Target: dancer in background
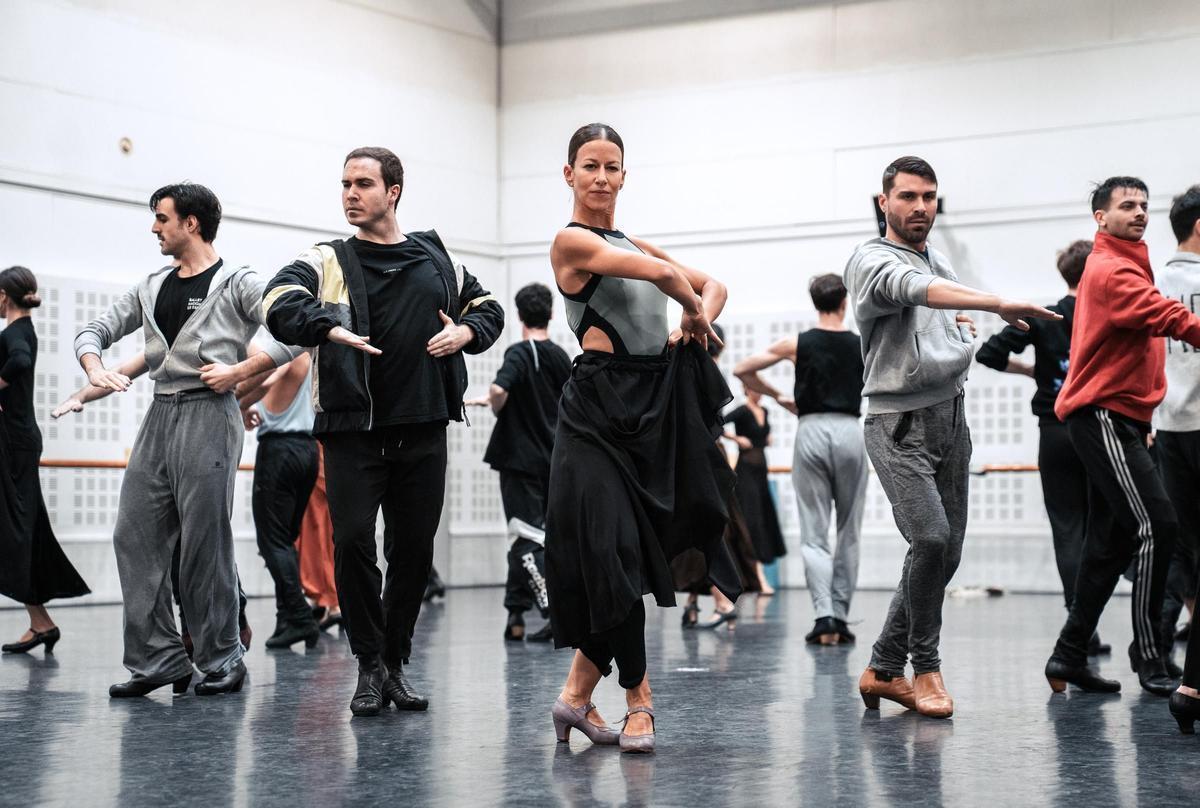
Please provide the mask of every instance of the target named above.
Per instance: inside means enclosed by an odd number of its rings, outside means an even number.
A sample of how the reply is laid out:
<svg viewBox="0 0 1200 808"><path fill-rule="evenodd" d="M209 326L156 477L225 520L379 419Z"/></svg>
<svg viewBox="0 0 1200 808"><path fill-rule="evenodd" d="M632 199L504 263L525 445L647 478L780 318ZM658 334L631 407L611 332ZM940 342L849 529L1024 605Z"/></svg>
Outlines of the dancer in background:
<svg viewBox="0 0 1200 808"><path fill-rule="evenodd" d="M682 614L682 627L714 630L725 624L730 632L734 630L739 616L736 603L725 595L711 580L705 554L694 548L677 555L670 563L678 591L689 593ZM745 517L742 512L740 490L729 502L729 517L722 538L728 554L735 564L742 592L761 592L763 584L762 571ZM713 323L712 329L717 338L708 341L707 352L716 364L723 351L724 332L720 325ZM699 596L710 593L714 602L714 613L708 620L700 621ZM724 449L718 439L718 447L729 463ZM722 432L721 438L729 437Z"/></svg>
<svg viewBox="0 0 1200 808"><path fill-rule="evenodd" d="M274 582L276 607L276 628L265 644L268 649L283 649L303 640L310 648L318 641L320 629L302 589L296 545L318 472L318 446L312 435L314 416L312 401L311 360L306 352L284 365L237 387L238 400L246 430L257 430L257 446L252 494L252 506L258 549ZM257 345L251 345L251 356L260 351Z"/></svg>
<svg viewBox="0 0 1200 808"><path fill-rule="evenodd" d="M710 580L736 599L737 577L721 539L734 477L715 442L720 429L720 409L732 398L714 363L702 352L727 296L724 285L675 261L658 248L614 229L615 203L625 180L623 143L617 133L604 124L588 124L571 136L563 175L574 196L573 221L557 233L551 249L551 263L565 302L568 322L584 349L563 392L551 466L546 555L552 623L556 647L575 647L571 670L552 711L557 737L566 742L572 727L584 732L594 743L619 744L624 752L649 752L655 748L654 719L646 661L644 595L652 592L661 606L675 605L670 560L691 545L706 550ZM591 702L593 690L615 660L628 709L623 732L608 729ZM668 297L683 306L680 328L670 333L667 321Z"/></svg>
<svg viewBox="0 0 1200 808"><path fill-rule="evenodd" d="M1172 660L1177 621L1186 605L1189 615L1185 627L1189 626L1195 610L1194 594L1200 582L1200 459L1200 354L1184 343L1173 339L1167 341L1165 368L1167 386L1165 396L1154 415L1156 457L1167 493L1176 511L1179 529L1165 584L1162 624L1164 659L1168 672L1176 678L1183 673ZM1169 216L1178 246L1176 253L1156 276L1157 286L1164 296L1180 301L1193 310L1200 299L1200 188L1198 184L1174 199Z"/></svg>
<svg viewBox="0 0 1200 808"><path fill-rule="evenodd" d="M1134 177L1112 177L1094 189L1091 204L1098 230L1079 287L1072 332L1070 367L1054 411L1066 423L1071 442L1084 464L1089 482L1088 529L1071 608L1044 672L1053 690L1064 691L1068 682L1088 691L1117 692L1121 683L1103 678L1087 667L1087 646L1121 574L1134 562L1135 575L1131 605L1134 639L1129 649L1130 662L1144 690L1166 698L1179 684L1166 670L1161 631L1164 586L1171 552L1179 529L1177 516L1147 447L1153 413L1166 393L1164 335L1200 347L1200 319L1179 301L1164 297L1155 287L1147 246L1142 239L1148 220L1148 192L1145 183Z"/></svg>
<svg viewBox="0 0 1200 808"><path fill-rule="evenodd" d="M553 638L549 621L539 631L525 637L524 612L536 607L545 619L550 613L544 574L545 519L551 455L558 416L558 400L571 368L571 360L564 350L549 339L548 328L554 302L550 289L538 282L522 287L514 297L522 329L522 340L506 348L503 362L485 398L469 400L467 404L490 407L497 419L483 460L499 473L502 502L508 530L508 568L504 606L509 614L503 636L510 641L550 642Z"/></svg>
<svg viewBox="0 0 1200 808"><path fill-rule="evenodd" d="M333 530L328 504L325 479L323 451L318 442L318 468L317 477L304 514L296 547L299 557L300 578L302 589L313 605L313 615L322 631L342 625L343 621L338 598L335 577Z"/></svg>
<svg viewBox="0 0 1200 808"><path fill-rule="evenodd" d="M395 217L404 183L403 163L392 151L377 146L350 151L342 163L342 203L347 222L357 229L354 236L313 245L275 275L262 302L269 330L279 339L314 348L315 432L324 446L330 511L333 522L338 595L360 676L349 706L355 716L377 716L390 700L400 710L426 710L429 701L414 690L404 672L412 651L412 640L428 580L445 493L448 421L461 421L467 374L463 353L479 353L492 346L503 328L504 310L470 273L451 256L435 231L403 233ZM387 583L376 559L376 517L383 506Z"/></svg>
<svg viewBox="0 0 1200 808"><path fill-rule="evenodd" d="M847 622L857 580L860 536L867 482L867 460L860 423L863 376L862 348L858 335L846 329L847 290L840 277L826 273L810 280L809 293L818 314L817 326L792 338L781 340L762 353L746 358L735 367L735 373L749 389L770 396L799 417L795 439L792 476L797 501L806 578L814 608L815 622L805 641L811 644L853 643L856 639ZM770 384L759 374L782 360L795 364L794 390L790 398ZM836 507L837 547L832 552L828 541L832 507Z"/></svg>
<svg viewBox="0 0 1200 808"><path fill-rule="evenodd" d="M133 678L110 688L111 697L141 696L169 683L177 694L187 690L193 669L171 615L170 560L178 544L181 558L178 590L187 613L195 649L194 662L206 676L194 689L199 696L240 691L246 675L238 624L239 598L231 522L235 475L244 439L233 389L239 383L300 353L273 341L261 355L246 357L247 344L262 324L262 283L249 267L226 265L213 246L221 216L220 202L208 188L188 182L161 187L149 200L161 253L174 257L173 263L147 276L75 337L75 352L92 385L120 392L129 387L129 377L103 367L101 352L140 327L156 395L138 434L123 480L114 539L124 603L124 663Z"/></svg>
<svg viewBox="0 0 1200 808"><path fill-rule="evenodd" d="M754 548L759 593L764 596L774 595L775 591L766 580L763 565L773 563L787 552L770 486L767 461L765 450L771 443L771 428L768 411L761 406L761 392L746 387L744 404L725 414L724 421L734 427L734 435L724 435L738 446L736 496Z"/></svg>
<svg viewBox="0 0 1200 808"><path fill-rule="evenodd" d="M930 717L950 717L955 707L942 679L939 648L944 592L960 561L968 514L968 487L971 441L964 410L963 387L971 357L969 324L956 322L955 310L993 311L1008 323L1026 327L1023 317L1061 318L1040 306L1006 300L959 284L946 256L927 243L937 212L938 181L930 164L917 157L901 157L884 169L879 205L886 218L886 235L858 244L843 274L860 331L868 412L864 427L867 452L892 508L896 523L909 546L899 584L867 668L860 679L860 691L867 708L876 708L880 698L891 699ZM903 675L910 656L916 679L911 684Z"/></svg>
<svg viewBox="0 0 1200 808"><path fill-rule="evenodd" d="M976 361L997 371L1027 376L1035 380L1036 388L1031 404L1033 414L1038 418L1039 438L1038 462L1045 506L1050 523L1056 563L1068 612L1073 599L1080 558L1087 533L1088 489L1087 475L1082 461L1072 445L1066 427L1054 413L1054 406L1069 369L1069 352L1078 285L1093 246L1091 240L1077 240L1057 255L1057 269L1068 288L1067 294L1047 309L1062 315L1062 321L1032 320L1027 331L1010 324L987 340L976 354ZM1110 653L1112 647L1102 643L1097 632L1089 640L1088 655L1092 656ZM1034 348L1034 361L1030 365L1011 356L1021 353L1031 344Z"/></svg>
<svg viewBox="0 0 1200 808"><path fill-rule="evenodd" d="M77 597L90 593L88 587L64 553L55 536L45 506L39 479L39 462L43 446L33 407L38 342L30 311L41 304L35 275L25 267L16 266L0 271L0 314L7 324L0 336L0 482L0 593L24 604L30 619L29 629L17 641L1 646L4 653L25 653L40 645L50 654L62 635L44 605L51 599Z"/></svg>

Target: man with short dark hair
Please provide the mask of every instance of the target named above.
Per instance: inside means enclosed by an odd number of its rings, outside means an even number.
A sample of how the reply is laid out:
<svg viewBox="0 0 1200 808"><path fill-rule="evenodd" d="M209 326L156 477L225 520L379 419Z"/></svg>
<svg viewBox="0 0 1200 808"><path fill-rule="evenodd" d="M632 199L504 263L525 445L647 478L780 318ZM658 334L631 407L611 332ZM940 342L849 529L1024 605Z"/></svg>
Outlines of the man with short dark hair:
<svg viewBox="0 0 1200 808"><path fill-rule="evenodd" d="M814 276L808 288L819 318L816 327L772 345L767 351L738 362L733 373L750 389L772 397L799 417L795 438L792 480L797 500L801 542L807 582L815 613L814 627L806 637L808 644L852 643L856 639L848 625L848 613L856 585L859 560L859 542L867 481L868 467L860 422L864 370L859 336L846 328L847 290L838 274ZM786 396L760 376L760 372L786 359L796 366L793 396ZM837 552L831 552L829 537L831 507L836 507Z"/></svg>
<svg viewBox="0 0 1200 808"><path fill-rule="evenodd" d="M544 564L545 520L550 461L557 421L559 397L570 373L571 361L565 351L549 339L548 328L554 301L549 287L535 282L519 289L514 299L522 326L522 340L505 349L504 360L486 396L465 403L491 407L497 419L483 460L499 473L502 504L507 523L508 563L505 603L509 615L503 637L511 641L550 642L553 638L549 621L536 633L525 636L524 613L535 606L545 618L549 613Z"/></svg>
<svg viewBox="0 0 1200 808"><path fill-rule="evenodd" d="M1066 423L1071 442L1084 463L1089 481L1088 531L1069 615L1044 672L1053 690L1064 691L1068 682L1090 691L1118 692L1120 682L1104 679L1087 667L1087 645L1122 572L1134 561L1135 577L1131 602L1134 640L1129 649L1131 663L1144 690L1168 697L1178 683L1166 671L1161 634L1163 591L1168 562L1178 529L1177 518L1147 447L1152 415L1166 391L1164 336L1200 346L1200 320L1179 301L1166 298L1156 289L1143 235L1148 221L1148 192L1145 183L1134 177L1113 177L1098 186L1092 196L1092 214L1099 228L1079 288L1072 332L1071 365L1055 406L1055 414Z"/></svg>
<svg viewBox="0 0 1200 808"><path fill-rule="evenodd" d="M264 284L249 267L226 265L212 246L222 216L219 200L208 188L189 182L162 187L150 199L160 251L175 262L146 277L76 335L75 352L93 387L120 392L129 388L129 376L104 368L101 352L139 327L145 339L145 360L155 384L155 397L139 431L123 480L113 539L124 602L124 663L133 678L109 688L112 697L140 696L170 683L177 694L186 691L193 670L172 615L171 557L176 544L180 547L179 592L193 643L195 664L206 676L194 689L198 696L240 691L246 673L238 625L239 601L231 519L235 477L243 443L241 421L233 390L238 383L291 359L301 351L271 341L260 354L247 358L247 344L263 322L261 304Z"/></svg>
<svg viewBox="0 0 1200 808"><path fill-rule="evenodd" d="M1039 306L1008 300L960 285L946 257L927 243L937 212L937 178L928 162L912 156L897 159L885 169L878 204L886 219L886 235L858 244L843 273L861 334L868 413L864 426L866 449L892 507L897 526L909 545L901 578L869 665L860 679L860 691L868 708L876 708L883 697L932 717L949 717L955 708L941 677L938 652L944 591L960 561L968 513L968 482L971 442L965 418L963 387L971 357L971 323L949 312L966 309L996 313L1009 324L1028 329L1025 317L1057 319L1061 316ZM910 656L916 678L912 684L903 675Z"/></svg>
<svg viewBox="0 0 1200 808"><path fill-rule="evenodd" d="M492 345L503 329L503 308L448 251L435 231L402 233L395 217L403 185L403 166L394 153L381 147L354 149L344 160L342 202L347 221L358 229L354 237L316 244L279 272L269 284L262 304L268 327L281 340L315 348L313 365L314 433L323 443L328 498L334 532L336 581L346 630L359 664L359 679L349 708L356 716L377 716L389 700L402 710L426 710L428 700L414 692L403 671L411 655L412 639L433 559L434 539L444 504L448 420L460 421L467 376L463 352L480 353ZM376 561L375 518L383 505L386 583Z"/></svg>
<svg viewBox="0 0 1200 808"><path fill-rule="evenodd" d="M1200 353L1183 342L1169 338L1166 348L1165 368L1167 387L1165 396L1155 413L1156 455L1167 493L1176 511L1179 529L1166 580L1162 620L1163 646L1169 671L1173 671L1172 655L1176 623L1186 603L1190 616L1195 610L1195 595L1197 590L1200 519ZM1179 249L1157 275L1157 286L1164 296L1180 301L1194 313L1200 300L1200 184L1174 198L1169 217Z"/></svg>
<svg viewBox="0 0 1200 808"><path fill-rule="evenodd" d="M1036 381L1036 390L1031 403L1033 414L1038 418L1039 434L1038 464L1045 505L1050 524L1055 557L1067 610L1073 601L1076 577L1087 531L1088 483L1083 463L1071 444L1066 427L1054 413L1054 405L1069 369L1069 351L1078 284L1092 248L1091 240L1076 240L1057 256L1057 269L1069 288L1065 296L1046 308L1063 316L1061 321L1032 321L1028 330L1007 326L988 340L976 354L976 361L997 371L1028 376ZM1094 633L1089 643L1088 656L1110 653L1111 649ZM1031 365L1011 357L1034 346L1034 361Z"/></svg>

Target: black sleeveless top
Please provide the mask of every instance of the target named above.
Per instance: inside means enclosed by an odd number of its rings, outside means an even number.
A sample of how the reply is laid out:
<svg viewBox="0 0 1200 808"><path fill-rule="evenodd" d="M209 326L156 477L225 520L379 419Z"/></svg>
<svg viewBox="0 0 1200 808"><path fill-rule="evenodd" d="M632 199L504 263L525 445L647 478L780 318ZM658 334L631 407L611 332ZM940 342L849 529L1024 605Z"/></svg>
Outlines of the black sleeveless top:
<svg viewBox="0 0 1200 808"><path fill-rule="evenodd" d="M830 412L859 416L861 412L862 391L864 384L864 366L859 334L849 331L833 331L814 328L799 335L797 339L794 397L799 415Z"/></svg>

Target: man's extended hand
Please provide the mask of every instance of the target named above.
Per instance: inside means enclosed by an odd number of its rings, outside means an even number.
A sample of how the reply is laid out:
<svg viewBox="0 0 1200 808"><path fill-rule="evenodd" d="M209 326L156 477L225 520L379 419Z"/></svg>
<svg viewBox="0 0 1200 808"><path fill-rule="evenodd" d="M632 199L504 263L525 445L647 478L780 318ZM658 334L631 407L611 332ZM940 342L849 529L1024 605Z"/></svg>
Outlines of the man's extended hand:
<svg viewBox="0 0 1200 808"><path fill-rule="evenodd" d="M1015 326L1023 331L1028 331L1030 327L1024 318L1034 318L1052 320L1063 320L1062 316L1043 307L1025 302L1007 300L1003 300L997 308L997 314L1007 323Z"/></svg>
<svg viewBox="0 0 1200 808"><path fill-rule="evenodd" d="M213 391L222 394L234 389L242 379L240 373L232 366L216 363L203 365L200 369L201 373L200 380Z"/></svg>
<svg viewBox="0 0 1200 808"><path fill-rule="evenodd" d="M123 392L129 388L131 381L129 377L116 371L106 369L101 366L94 369L87 374L89 383L96 387L112 390L118 392Z"/></svg>
<svg viewBox="0 0 1200 808"><path fill-rule="evenodd" d="M360 336L340 326L336 326L328 332L326 337L328 341L344 345L364 352L370 355L382 355L381 350L369 344L370 337Z"/></svg>
<svg viewBox="0 0 1200 808"><path fill-rule="evenodd" d="M440 358L454 354L466 347L475 337L474 331L468 326L455 324L444 312L439 310L439 317L443 324L443 329L427 342L427 350L430 355Z"/></svg>

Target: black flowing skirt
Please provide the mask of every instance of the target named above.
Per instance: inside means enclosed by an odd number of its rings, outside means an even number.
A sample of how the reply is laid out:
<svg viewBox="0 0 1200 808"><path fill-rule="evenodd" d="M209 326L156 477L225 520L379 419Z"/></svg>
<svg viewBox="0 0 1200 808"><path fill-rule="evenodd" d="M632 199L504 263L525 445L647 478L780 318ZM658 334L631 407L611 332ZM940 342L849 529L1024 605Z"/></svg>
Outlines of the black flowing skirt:
<svg viewBox="0 0 1200 808"><path fill-rule="evenodd" d="M39 451L9 448L0 423L0 593L26 605L41 605L53 599L75 597L87 594L91 591L64 553L53 532L42 494L38 472Z"/></svg>
<svg viewBox="0 0 1200 808"><path fill-rule="evenodd" d="M787 550L780 526L777 511L769 487L768 467L762 449L754 449L741 452L737 466L737 495L753 545L757 561L767 564L786 554Z"/></svg>
<svg viewBox="0 0 1200 808"><path fill-rule="evenodd" d="M722 537L730 556L734 560L743 593L761 591L756 564L757 560L749 532L737 496L729 501L730 518ZM677 591L700 595L709 594L711 586L705 556L695 549L689 549L677 556L671 563Z"/></svg>
<svg viewBox="0 0 1200 808"><path fill-rule="evenodd" d="M735 478L715 440L722 428L720 411L733 397L715 365L698 344L692 343L653 357L621 357L587 350L576 359L562 395L550 473L545 550L546 574L555 647L579 646L591 636L620 625L645 594L653 594L659 607L676 605L670 560L691 548L704 555L710 581L733 600L741 593L737 568L723 540Z"/></svg>

